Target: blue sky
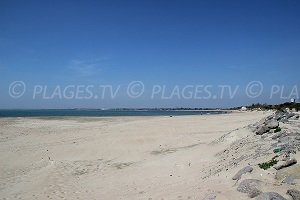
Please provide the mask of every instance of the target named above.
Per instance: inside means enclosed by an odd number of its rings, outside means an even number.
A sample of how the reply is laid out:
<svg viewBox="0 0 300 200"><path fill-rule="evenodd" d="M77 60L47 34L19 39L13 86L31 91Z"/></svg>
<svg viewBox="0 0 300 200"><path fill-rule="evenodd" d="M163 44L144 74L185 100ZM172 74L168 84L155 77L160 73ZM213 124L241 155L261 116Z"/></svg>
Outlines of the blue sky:
<svg viewBox="0 0 300 200"><path fill-rule="evenodd" d="M284 85L285 93L289 94L295 85L300 86L300 2L295 0L279 1L144 1L28 1L3 0L0 3L0 90L1 94L0 108L63 108L84 107L99 108L122 107L228 107L258 102L277 103L286 101L279 97L269 98L271 84ZM34 85L47 85L50 90L59 84L63 87L71 84L92 85L110 84L116 87L120 85L124 87L133 80L143 81L146 89L144 95L135 99L128 98L123 90L115 99L58 99L46 100L41 98L31 99ZM266 89L258 98L248 98L241 90L234 99L220 98L203 100L171 98L167 100L148 98L153 84L167 85L169 92L176 85L183 87L187 84L194 85L213 85L212 93L219 94L216 86L220 84L239 85L243 88L252 80L261 81ZM26 82L26 93L20 98L14 99L9 96L8 87L15 80Z"/></svg>

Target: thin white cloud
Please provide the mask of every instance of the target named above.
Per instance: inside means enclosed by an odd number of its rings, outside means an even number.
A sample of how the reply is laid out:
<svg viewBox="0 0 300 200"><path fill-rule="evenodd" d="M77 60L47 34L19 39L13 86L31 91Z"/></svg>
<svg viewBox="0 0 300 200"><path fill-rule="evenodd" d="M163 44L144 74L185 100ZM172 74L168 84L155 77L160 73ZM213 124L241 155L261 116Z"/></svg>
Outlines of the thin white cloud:
<svg viewBox="0 0 300 200"><path fill-rule="evenodd" d="M103 62L101 62L107 59L105 58L96 58L98 59L83 60L75 59L70 61L69 68L77 73L81 76L91 76L99 73L100 72L102 67L103 67Z"/></svg>

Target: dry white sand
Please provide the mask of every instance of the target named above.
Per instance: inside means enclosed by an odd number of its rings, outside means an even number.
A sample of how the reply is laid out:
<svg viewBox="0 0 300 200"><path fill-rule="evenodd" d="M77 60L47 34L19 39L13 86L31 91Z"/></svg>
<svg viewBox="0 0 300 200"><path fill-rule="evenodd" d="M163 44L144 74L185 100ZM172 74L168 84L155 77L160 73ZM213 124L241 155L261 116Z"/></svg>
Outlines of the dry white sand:
<svg viewBox="0 0 300 200"><path fill-rule="evenodd" d="M235 182L231 178L237 171L249 163L254 164L256 160L243 159L237 160L237 164L233 164L232 160L240 158L242 154L250 153L252 149L236 151L231 156L222 154L226 148L233 148L232 143L239 139L253 134L246 126L256 122L271 113L261 112L236 112L230 114L193 116L157 117L122 117L100 118L75 117L61 118L0 118L0 159L0 197L8 199L101 199L105 200L126 199L160 199L200 199L213 197L217 195L217 199L235 199L246 198L246 195L236 192ZM245 145L251 145L251 141L245 140Z"/></svg>

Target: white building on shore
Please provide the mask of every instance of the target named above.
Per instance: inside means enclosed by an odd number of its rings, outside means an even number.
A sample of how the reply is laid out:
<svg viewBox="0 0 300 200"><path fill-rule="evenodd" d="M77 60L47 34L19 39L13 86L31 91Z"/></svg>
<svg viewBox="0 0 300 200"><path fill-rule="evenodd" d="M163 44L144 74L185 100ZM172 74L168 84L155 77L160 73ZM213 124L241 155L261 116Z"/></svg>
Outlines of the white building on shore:
<svg viewBox="0 0 300 200"><path fill-rule="evenodd" d="M247 107L243 106L242 108L241 106L241 111L247 111Z"/></svg>

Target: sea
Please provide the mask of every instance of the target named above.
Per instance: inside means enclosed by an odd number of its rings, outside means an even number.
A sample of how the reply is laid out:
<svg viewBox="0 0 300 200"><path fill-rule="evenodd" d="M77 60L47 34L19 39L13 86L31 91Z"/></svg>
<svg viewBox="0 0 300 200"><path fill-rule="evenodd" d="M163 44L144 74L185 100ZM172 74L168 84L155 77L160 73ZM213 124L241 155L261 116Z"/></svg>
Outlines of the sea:
<svg viewBox="0 0 300 200"><path fill-rule="evenodd" d="M0 118L7 117L64 117L68 116L73 117L77 116L84 117L84 116L89 117L102 117L125 116L172 116L193 115L198 115L219 114L223 114L227 111L213 110L156 110L110 110L88 109L12 109L14 110L8 109L4 110L0 110Z"/></svg>

